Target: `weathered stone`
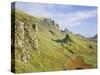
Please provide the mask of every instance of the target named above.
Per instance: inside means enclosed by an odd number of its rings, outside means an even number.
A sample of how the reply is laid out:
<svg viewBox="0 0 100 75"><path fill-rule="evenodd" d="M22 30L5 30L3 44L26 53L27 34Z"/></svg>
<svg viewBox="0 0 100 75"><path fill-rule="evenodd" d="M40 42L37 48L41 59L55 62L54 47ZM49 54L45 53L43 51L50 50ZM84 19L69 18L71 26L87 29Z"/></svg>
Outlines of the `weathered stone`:
<svg viewBox="0 0 100 75"><path fill-rule="evenodd" d="M15 26L15 46L17 49L17 51L18 49L21 53L20 52L21 56L19 54L18 59L20 58L22 61L22 62L27 63L30 57L29 51L32 50L36 49L37 51L38 47L38 43L37 32L37 26L34 24L29 24L23 21L15 21L17 22Z"/></svg>
<svg viewBox="0 0 100 75"><path fill-rule="evenodd" d="M28 61L28 60L26 55L25 54L22 58L22 62L27 63Z"/></svg>

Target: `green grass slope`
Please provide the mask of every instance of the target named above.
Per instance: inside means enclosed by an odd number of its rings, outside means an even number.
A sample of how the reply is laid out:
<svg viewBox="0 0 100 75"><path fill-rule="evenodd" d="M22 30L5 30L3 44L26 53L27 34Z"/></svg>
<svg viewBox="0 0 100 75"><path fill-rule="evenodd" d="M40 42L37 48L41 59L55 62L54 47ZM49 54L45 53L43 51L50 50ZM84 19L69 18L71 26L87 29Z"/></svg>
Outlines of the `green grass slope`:
<svg viewBox="0 0 100 75"><path fill-rule="evenodd" d="M22 21L26 20L22 18L26 18L27 20L25 21L29 24L33 24L33 23L37 25L38 27L37 33L38 39L39 50L37 52L37 50L33 48L33 49L28 50L30 55L30 58L27 63L24 63L16 59L16 57L22 53L20 49L18 50L15 49L16 54L15 58L15 72L18 73L36 72L51 71L56 71L72 69L82 68L85 69L92 68L96 68L97 66L97 49L96 42L95 42L84 40L81 38L77 36L71 32L60 32L62 31L58 28L53 27L52 25L48 27L42 20L41 22L42 17L37 17L29 15L17 9L15 11L15 21ZM77 58L76 60L76 57L80 57L80 61L82 59L83 61L86 65L81 64ZM77 62L75 68L73 64L75 64L74 62L70 62L75 59ZM70 63L71 63L71 66L66 66ZM88 65L89 65L89 67L85 66ZM49 25L51 24L53 23L49 23ZM79 66L79 64L81 65L83 66ZM16 22L15 25L17 25ZM13 12L12 13L13 15ZM12 18L13 20L13 17ZM13 65L13 62L12 63Z"/></svg>

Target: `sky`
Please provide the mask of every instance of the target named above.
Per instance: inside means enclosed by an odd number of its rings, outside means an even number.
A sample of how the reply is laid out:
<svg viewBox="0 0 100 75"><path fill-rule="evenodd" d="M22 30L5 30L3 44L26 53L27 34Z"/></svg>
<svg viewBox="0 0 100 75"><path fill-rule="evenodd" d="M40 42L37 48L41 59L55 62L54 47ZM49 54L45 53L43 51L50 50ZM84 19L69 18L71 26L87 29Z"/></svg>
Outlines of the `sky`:
<svg viewBox="0 0 100 75"><path fill-rule="evenodd" d="M21 10L33 16L47 17L52 19L53 20L57 23L59 24L61 30L64 30L66 28L70 31L76 34L80 34L86 37L91 37L95 35L96 33L97 35L97 7L91 6L81 6L77 5L57 4L50 4L40 3L20 2L16 2L16 8Z"/></svg>

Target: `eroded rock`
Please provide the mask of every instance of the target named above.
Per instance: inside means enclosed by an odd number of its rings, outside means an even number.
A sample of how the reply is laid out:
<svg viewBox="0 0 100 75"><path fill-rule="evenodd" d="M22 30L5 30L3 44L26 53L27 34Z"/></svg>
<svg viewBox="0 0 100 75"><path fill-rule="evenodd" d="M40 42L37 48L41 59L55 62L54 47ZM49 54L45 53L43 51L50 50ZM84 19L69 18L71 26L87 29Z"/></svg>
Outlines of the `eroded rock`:
<svg viewBox="0 0 100 75"><path fill-rule="evenodd" d="M16 21L15 30L15 49L19 51L20 53L18 56L18 60L19 58L22 62L27 63L30 57L30 52L29 54L30 50L38 50L38 43L37 30L37 26L34 24L28 24L27 22L21 21Z"/></svg>

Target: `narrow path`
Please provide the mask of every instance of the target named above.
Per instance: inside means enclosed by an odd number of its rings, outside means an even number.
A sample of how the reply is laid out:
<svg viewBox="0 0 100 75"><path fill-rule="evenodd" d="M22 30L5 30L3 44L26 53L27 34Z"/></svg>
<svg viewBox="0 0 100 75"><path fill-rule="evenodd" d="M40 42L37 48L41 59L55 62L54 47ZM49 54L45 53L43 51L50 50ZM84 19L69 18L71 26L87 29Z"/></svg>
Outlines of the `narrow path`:
<svg viewBox="0 0 100 75"><path fill-rule="evenodd" d="M92 65L88 64L85 63L82 57L78 56L74 57L72 57L68 59L67 58L64 64L64 69L74 70L77 69L88 69L92 67Z"/></svg>

